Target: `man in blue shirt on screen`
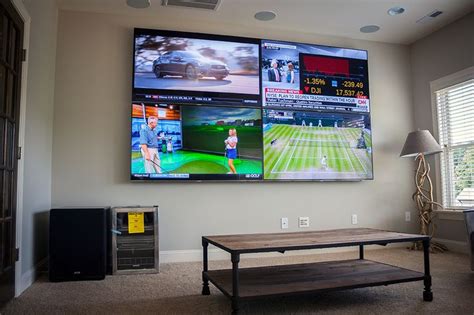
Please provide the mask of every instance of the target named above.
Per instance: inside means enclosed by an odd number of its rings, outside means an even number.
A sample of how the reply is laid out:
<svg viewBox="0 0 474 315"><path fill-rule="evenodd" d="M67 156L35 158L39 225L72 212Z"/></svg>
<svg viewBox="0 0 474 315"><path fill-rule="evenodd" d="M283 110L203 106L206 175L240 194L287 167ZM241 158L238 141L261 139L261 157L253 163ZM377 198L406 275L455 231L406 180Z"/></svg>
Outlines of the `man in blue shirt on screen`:
<svg viewBox="0 0 474 315"><path fill-rule="evenodd" d="M159 152L158 150L159 140L157 127L158 123L158 118L154 116L150 116L148 119L148 123L146 127L140 130L140 142L141 152L144 159L145 173L161 173L160 160Z"/></svg>

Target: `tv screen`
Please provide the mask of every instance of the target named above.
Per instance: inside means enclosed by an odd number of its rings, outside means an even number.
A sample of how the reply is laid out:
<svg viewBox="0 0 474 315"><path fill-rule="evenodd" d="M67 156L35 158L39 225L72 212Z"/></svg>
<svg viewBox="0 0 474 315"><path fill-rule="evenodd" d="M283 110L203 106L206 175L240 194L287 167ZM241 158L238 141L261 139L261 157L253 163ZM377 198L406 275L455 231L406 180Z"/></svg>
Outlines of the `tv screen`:
<svg viewBox="0 0 474 315"><path fill-rule="evenodd" d="M342 48L294 43L262 40L262 88L263 106L299 109L369 112L368 65L367 51Z"/></svg>
<svg viewBox="0 0 474 315"><path fill-rule="evenodd" d="M336 113L313 111L298 111L274 109L264 109L264 151L265 179L278 180L353 180L368 179L372 177L371 143L370 128L370 117L366 114Z"/></svg>
<svg viewBox="0 0 474 315"><path fill-rule="evenodd" d="M332 181L372 179L372 146L367 51L307 44L214 35L140 29L136 29L134 36L134 74L131 113L131 179L155 181L184 180L310 181Z"/></svg>
<svg viewBox="0 0 474 315"><path fill-rule="evenodd" d="M134 40L134 100L147 102L151 101L172 104L213 104L221 106L226 105L250 105L258 107L261 103L259 66L260 60L260 41L256 39L178 32L139 29L135 29Z"/></svg>
<svg viewBox="0 0 474 315"><path fill-rule="evenodd" d="M264 169L264 180L360 180L373 178L372 165L372 150L368 79L367 52L360 50L266 40L262 40L262 60L261 64L263 119Z"/></svg>
<svg viewBox="0 0 474 315"><path fill-rule="evenodd" d="M253 108L182 105L147 105L143 104L132 104L132 164L131 169L132 179L167 180L171 179L178 180L258 180L263 178L262 153L262 133L261 110ZM144 143L147 147L145 152L143 147Z"/></svg>

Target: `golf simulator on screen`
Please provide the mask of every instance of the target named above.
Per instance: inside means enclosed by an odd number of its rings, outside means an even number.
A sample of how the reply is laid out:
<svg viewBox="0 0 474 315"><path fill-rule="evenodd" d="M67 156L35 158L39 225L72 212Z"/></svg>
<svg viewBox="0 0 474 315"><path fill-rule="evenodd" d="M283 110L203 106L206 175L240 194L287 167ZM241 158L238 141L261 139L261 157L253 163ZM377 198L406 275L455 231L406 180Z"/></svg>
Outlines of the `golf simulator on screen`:
<svg viewBox="0 0 474 315"><path fill-rule="evenodd" d="M262 178L261 111L250 108L237 108L198 106L150 106L133 104L132 141L132 173L136 178L163 179L244 179L254 180ZM157 144L151 141L147 144L147 135L154 139L156 134ZM148 157L144 151L143 145L147 145ZM156 117L157 123L153 125ZM150 157L150 152L155 154Z"/></svg>

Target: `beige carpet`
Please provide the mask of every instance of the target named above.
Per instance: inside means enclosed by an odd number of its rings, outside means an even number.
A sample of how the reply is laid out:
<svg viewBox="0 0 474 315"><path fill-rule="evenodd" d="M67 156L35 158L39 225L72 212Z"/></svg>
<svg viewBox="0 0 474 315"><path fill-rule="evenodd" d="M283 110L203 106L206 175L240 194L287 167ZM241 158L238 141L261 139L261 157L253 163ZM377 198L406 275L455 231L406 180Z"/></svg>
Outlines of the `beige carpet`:
<svg viewBox="0 0 474 315"><path fill-rule="evenodd" d="M230 314L230 301L211 285L211 296L201 296L201 263L184 263L162 264L160 275L109 276L103 281L49 283L45 274L19 297L8 304L0 313L5 314L180 314ZM431 254L434 302L424 302L422 298L423 282L416 282L311 295L258 300L244 303L241 310L243 314L437 314L474 314L474 273L469 270L468 256L453 253ZM421 252L415 252L400 248L366 251L366 258L416 270L423 271L423 256ZM275 258L246 259L244 254L241 262L241 266L251 266L307 262L327 260L352 259L356 257L356 252L295 256L284 255ZM229 268L231 263L225 261L211 261L210 269Z"/></svg>

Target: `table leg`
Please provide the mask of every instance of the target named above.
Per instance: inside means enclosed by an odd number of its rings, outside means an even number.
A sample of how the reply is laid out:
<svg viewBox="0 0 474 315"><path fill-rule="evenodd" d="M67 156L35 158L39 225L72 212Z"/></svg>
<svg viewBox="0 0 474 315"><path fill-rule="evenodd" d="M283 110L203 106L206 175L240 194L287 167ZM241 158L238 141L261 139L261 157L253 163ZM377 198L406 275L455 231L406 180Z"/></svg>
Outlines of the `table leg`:
<svg viewBox="0 0 474 315"><path fill-rule="evenodd" d="M364 259L364 247L363 245L359 245L359 257L360 259Z"/></svg>
<svg viewBox="0 0 474 315"><path fill-rule="evenodd" d="M238 267L240 259L240 254L233 254L235 253L231 254L232 268L233 287L232 298L232 314L238 314L239 308L239 271Z"/></svg>
<svg viewBox="0 0 474 315"><path fill-rule="evenodd" d="M424 270L425 274L424 279L424 288L423 297L424 301L432 301L433 299L433 294L431 290L432 280L430 273L429 249L430 247L430 240L425 240L423 241L424 261Z"/></svg>
<svg viewBox="0 0 474 315"><path fill-rule="evenodd" d="M208 247L209 243L205 240L203 238L202 242L203 252L203 264L202 281L203 279L202 295L210 295L209 282L205 274L208 270Z"/></svg>

